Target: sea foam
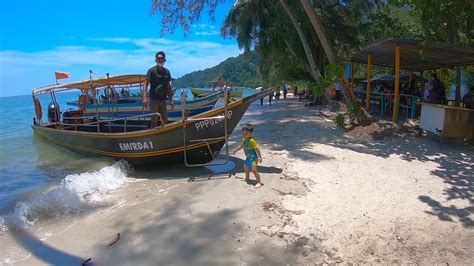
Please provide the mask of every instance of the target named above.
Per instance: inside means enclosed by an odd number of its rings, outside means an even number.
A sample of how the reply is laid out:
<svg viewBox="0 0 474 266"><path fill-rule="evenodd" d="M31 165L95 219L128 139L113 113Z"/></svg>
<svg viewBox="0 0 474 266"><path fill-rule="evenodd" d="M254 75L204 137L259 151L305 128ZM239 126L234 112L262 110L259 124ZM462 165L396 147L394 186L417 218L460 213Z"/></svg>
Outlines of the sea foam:
<svg viewBox="0 0 474 266"><path fill-rule="evenodd" d="M127 175L130 171L130 166L124 161L118 161L112 165L103 168L98 171L87 172L78 174L71 174L66 176L59 185L55 186L44 192L38 194L29 201L19 202L17 203L13 212L0 218L0 231L6 231L7 227L18 229L24 229L31 226L41 218L52 218L71 213L78 213L96 207L103 205L105 196L110 192L122 186L128 179Z"/></svg>

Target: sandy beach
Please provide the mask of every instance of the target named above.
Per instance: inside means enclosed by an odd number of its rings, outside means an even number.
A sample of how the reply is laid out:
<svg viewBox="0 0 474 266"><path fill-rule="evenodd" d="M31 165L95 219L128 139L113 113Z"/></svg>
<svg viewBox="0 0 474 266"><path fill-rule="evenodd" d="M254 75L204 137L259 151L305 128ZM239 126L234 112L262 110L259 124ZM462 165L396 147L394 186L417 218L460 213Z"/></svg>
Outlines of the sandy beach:
<svg viewBox="0 0 474 266"><path fill-rule="evenodd" d="M274 102L272 107L255 102L242 120L254 124L256 138L262 150L263 162L259 168L264 186L258 189L243 181L243 153L232 155L226 167L187 169L183 167L173 167L150 169L135 169L126 173L127 177L125 184L107 194L94 207L82 212L41 219L26 230L10 229L0 236L0 264L29 265L55 264L62 265L79 265L90 257L89 265L296 265L340 263L409 264L474 264L474 149L450 142L440 149L435 138L407 135L391 138L376 138L342 131L317 108L306 107L295 99ZM232 135L230 144L233 148L241 137L239 126Z"/></svg>

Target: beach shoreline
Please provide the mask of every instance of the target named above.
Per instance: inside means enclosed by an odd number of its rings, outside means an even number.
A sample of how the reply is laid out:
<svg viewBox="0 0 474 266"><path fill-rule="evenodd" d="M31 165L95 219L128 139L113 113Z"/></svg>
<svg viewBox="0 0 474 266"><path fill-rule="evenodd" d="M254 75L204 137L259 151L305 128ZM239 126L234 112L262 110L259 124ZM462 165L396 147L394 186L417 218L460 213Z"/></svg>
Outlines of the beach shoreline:
<svg viewBox="0 0 474 266"><path fill-rule="evenodd" d="M295 99L275 102L270 106L254 102L242 121L252 123L255 129L255 136L262 150L263 162L259 167L264 187L257 189L243 181L243 153L232 156L229 168L218 174L208 169L160 168L152 170L138 169L128 174L130 178L126 184L110 193L110 202L89 211L40 221L29 229L21 231L10 230L0 236L0 263L20 265L57 264L77 264L89 258L96 265L150 265L210 265L220 264L243 265L287 265L321 263L441 263L468 264L474 261L472 250L474 246L473 149L458 147L444 147L440 151L434 138L409 136L378 140L356 138L339 129L316 108L305 107ZM238 126L232 136L230 144L235 146L241 137ZM117 236L120 232L120 238L110 246ZM191 177L196 179L192 182L187 181Z"/></svg>

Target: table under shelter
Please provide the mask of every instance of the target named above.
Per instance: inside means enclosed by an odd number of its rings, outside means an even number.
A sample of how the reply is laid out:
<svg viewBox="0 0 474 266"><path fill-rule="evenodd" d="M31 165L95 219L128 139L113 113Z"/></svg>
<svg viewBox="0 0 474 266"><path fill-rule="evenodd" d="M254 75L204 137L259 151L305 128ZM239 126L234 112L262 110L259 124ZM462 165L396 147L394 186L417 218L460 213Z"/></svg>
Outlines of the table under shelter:
<svg viewBox="0 0 474 266"><path fill-rule="evenodd" d="M421 40L405 39L388 37L376 41L368 45L350 59L351 62L367 64L367 74L366 107L368 110L371 100L371 78L372 65L394 68L395 72L394 90L392 120L397 123L399 117L400 99L400 73L401 69L411 72L446 69L469 66L474 66L474 47L464 47L447 44L429 42ZM425 126L430 131L439 135L449 135L449 137L465 137L472 138L474 134L474 128L468 120L474 110L452 106L436 104L422 103L420 123L421 127Z"/></svg>

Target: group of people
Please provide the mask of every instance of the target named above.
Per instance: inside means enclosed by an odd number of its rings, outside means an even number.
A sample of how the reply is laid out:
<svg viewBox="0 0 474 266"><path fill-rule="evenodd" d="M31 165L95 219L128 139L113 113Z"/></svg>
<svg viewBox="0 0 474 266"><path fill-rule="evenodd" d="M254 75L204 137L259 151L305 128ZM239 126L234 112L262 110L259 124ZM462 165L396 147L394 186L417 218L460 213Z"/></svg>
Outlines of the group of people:
<svg viewBox="0 0 474 266"><path fill-rule="evenodd" d="M271 106L273 98L275 98L275 100L279 100L281 96L282 92L283 93L283 97L286 101L287 95L291 90L293 92L294 96L295 99L297 95L296 86L291 85L291 84L286 83L282 86L276 86L275 92L269 95L268 98L269 105ZM260 102L263 107L264 99L265 98L261 98L260 101Z"/></svg>

